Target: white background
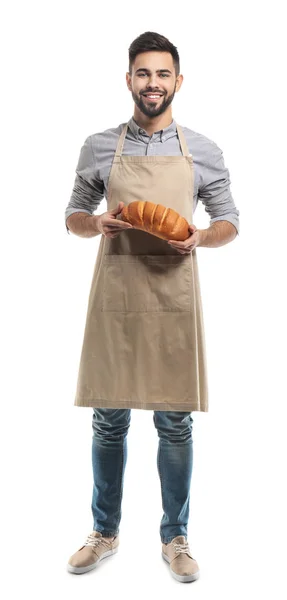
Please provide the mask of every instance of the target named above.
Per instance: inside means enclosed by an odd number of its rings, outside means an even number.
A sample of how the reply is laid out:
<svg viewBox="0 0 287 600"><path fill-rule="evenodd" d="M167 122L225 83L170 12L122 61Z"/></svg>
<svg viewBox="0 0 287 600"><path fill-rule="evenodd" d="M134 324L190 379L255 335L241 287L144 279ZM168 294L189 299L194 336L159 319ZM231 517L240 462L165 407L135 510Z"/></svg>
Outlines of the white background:
<svg viewBox="0 0 287 600"><path fill-rule="evenodd" d="M2 13L1 242L1 340L2 344L1 413L1 586L6 589L2 597L60 598L145 597L152 594L167 598L191 593L196 598L286 598L286 291L286 112L283 2L148 2L58 2L8 2ZM81 546L92 529L91 497L92 491L92 408L75 407L73 403L89 290L100 237L85 239L66 233L64 211L71 195L80 148L87 136L127 121L132 116L134 105L124 79L128 66L128 47L137 36L148 30L165 35L178 48L184 82L173 103L173 116L180 124L205 135L221 146L230 175L232 196L240 213L240 236L222 248L197 248L205 322L209 371L210 405L209 413L194 413L194 457L188 542L201 570L201 578L189 588L171 578L168 564L162 560L159 527L162 511L156 457L158 439L150 411L133 410L129 435L120 538L120 552L80 578L65 571L68 558ZM197 228L206 228L210 223L201 203L193 216ZM106 212L106 200L101 201L97 214Z"/></svg>

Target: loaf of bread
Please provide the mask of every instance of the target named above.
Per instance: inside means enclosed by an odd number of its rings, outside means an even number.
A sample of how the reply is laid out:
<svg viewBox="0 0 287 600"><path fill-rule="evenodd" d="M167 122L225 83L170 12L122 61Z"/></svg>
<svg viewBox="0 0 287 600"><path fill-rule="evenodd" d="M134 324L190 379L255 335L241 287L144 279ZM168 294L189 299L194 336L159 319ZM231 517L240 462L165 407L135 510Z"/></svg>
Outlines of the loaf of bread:
<svg viewBox="0 0 287 600"><path fill-rule="evenodd" d="M148 201L134 201L123 207L120 217L123 221L130 223L134 228L142 230L165 240L173 240L184 241L191 235L187 220L174 210L166 207L160 204L156 204Z"/></svg>

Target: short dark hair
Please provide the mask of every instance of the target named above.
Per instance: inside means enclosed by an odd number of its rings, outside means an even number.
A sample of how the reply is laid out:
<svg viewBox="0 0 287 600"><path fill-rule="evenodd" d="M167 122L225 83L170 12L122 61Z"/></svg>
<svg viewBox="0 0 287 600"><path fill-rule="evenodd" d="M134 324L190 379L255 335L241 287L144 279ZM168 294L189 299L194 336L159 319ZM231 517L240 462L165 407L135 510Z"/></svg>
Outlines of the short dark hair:
<svg viewBox="0 0 287 600"><path fill-rule="evenodd" d="M151 51L168 52L172 55L176 76L180 73L180 61L178 52L176 47L165 37L157 33L148 31L142 34L134 40L131 44L129 48L129 73L131 74L133 64L137 55L144 52Z"/></svg>

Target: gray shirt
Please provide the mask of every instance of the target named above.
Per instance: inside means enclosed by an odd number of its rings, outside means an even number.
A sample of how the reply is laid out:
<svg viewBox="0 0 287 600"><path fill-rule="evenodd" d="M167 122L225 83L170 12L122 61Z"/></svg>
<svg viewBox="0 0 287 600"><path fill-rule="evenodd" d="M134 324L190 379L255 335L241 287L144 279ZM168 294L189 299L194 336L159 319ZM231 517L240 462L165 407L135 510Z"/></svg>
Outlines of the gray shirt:
<svg viewBox="0 0 287 600"><path fill-rule="evenodd" d="M224 163L223 152L214 142L205 136L190 129L182 126L190 153L193 157L194 173L193 208L194 213L199 199L202 201L210 218L210 224L219 220L227 220L235 226L239 235L239 211L236 207L230 191L230 183L229 172ZM107 192L108 180L118 139L126 123L124 123L117 127L108 129L102 132L90 135L85 141L80 152L72 194L65 212L65 221L72 214L79 211L88 213L92 215L104 197L107 199ZM133 117L129 120L122 155L178 155L182 154L177 133L174 118L169 126L149 136L144 129L140 128ZM66 229L69 234L69 230L66 223Z"/></svg>

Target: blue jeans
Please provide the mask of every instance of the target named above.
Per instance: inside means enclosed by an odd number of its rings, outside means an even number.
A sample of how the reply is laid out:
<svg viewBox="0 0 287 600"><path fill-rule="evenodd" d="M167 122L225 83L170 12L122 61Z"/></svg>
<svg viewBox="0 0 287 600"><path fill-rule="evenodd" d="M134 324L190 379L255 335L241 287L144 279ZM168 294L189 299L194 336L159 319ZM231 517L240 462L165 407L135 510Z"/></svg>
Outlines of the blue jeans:
<svg viewBox="0 0 287 600"><path fill-rule="evenodd" d="M125 469L127 458L127 437L131 416L131 409L93 408L92 426L93 430L92 451L93 483L92 510L94 523L92 528L100 532L106 537L111 537L119 533L119 526L121 518L121 507ZM157 466L160 480L163 512L159 530L162 543L168 543L177 535L187 535L187 529L189 513L190 488L193 460L193 451L192 430L193 420L190 412L154 411L153 420L159 436L157 459Z"/></svg>

